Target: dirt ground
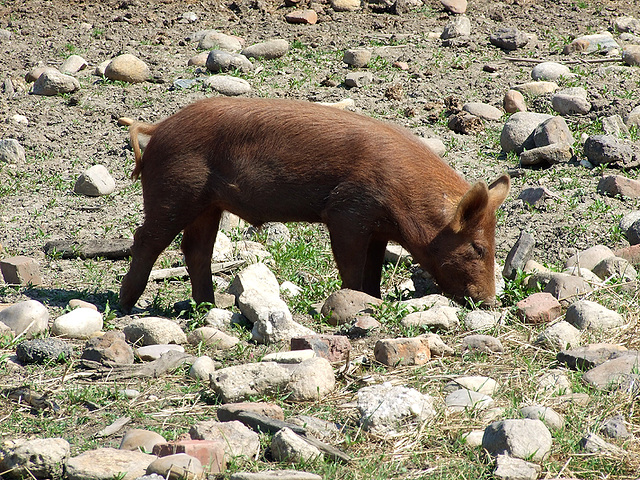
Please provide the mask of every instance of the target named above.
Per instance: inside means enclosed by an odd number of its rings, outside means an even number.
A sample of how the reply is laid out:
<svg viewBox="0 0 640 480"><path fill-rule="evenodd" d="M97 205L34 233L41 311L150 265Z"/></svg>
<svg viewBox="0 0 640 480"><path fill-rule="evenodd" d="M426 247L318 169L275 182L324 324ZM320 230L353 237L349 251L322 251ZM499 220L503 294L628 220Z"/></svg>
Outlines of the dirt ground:
<svg viewBox="0 0 640 480"><path fill-rule="evenodd" d="M575 164L543 169L518 169L517 159L500 153L499 138L502 122L489 123L479 135L458 135L447 128L442 99L449 97L501 106L507 88L530 80L531 63L508 60L508 56L564 61L577 58L559 54L563 46L577 36L611 29L615 16L640 16L640 5L629 1L549 0L470 1L467 13L472 25L470 40L445 47L438 36L450 18L438 0L426 0L423 7L398 15L370 5L358 12L334 12L328 4L312 4L320 13L317 25L298 25L286 23L283 16L293 9L278 2L255 0L220 2L118 0L114 1L0 1L0 27L12 32L11 38L0 42L0 80L11 78L15 94L0 94L0 138L16 138L28 151L25 165L1 165L0 241L7 255L29 255L39 260L46 285L55 288L117 291L119 275L126 271L127 262L114 262L111 267L45 258L42 248L46 240L130 237L142 220L141 188L129 180L133 160L125 129L117 125L117 117L126 116L150 122L158 121L197 99L218 94L198 87L187 89L173 88L173 80L207 75L186 62L199 51L191 37L197 30L214 29L241 37L247 45L274 38L286 38L292 50L282 59L256 61L257 70L245 76L254 89L250 96L284 97L315 101L355 100L356 111L412 128L416 135L441 137L448 149L445 158L470 181L491 180L504 171L513 170L513 191L499 215L497 238L498 256L502 261L523 228L532 231L537 239L536 259L556 265L576 250L601 242L613 248L627 244L616 227L621 216L637 207L634 202L602 197L594 189L603 170L592 171ZM585 86L594 105L592 113L567 119L577 139L602 116L627 113L637 105L640 86L640 70L617 62L571 65L580 76L572 85ZM59 67L69 54L80 54L90 66L78 74L82 89L70 95L50 97L31 95L23 76L37 64ZM107 81L92 74L96 65L121 53L133 53L148 64L157 82L130 85ZM116 180L117 192L109 197L89 198L73 194L75 179L93 164L105 165ZM371 86L347 89L343 82L348 70L341 57L345 49L364 46L374 50ZM532 36L528 45L514 52L505 52L489 44L489 35L500 27L516 27ZM523 187L544 185L559 196L533 212L515 200ZM529 110L550 112L549 99L529 99ZM199 19L191 24L182 18L186 12L194 12ZM391 99L384 94L390 86L403 92ZM25 115L28 126L10 120L16 114ZM406 71L391 66L397 60L409 63ZM176 261L178 255L169 253L165 265ZM4 300L10 301L15 292L8 290Z"/></svg>

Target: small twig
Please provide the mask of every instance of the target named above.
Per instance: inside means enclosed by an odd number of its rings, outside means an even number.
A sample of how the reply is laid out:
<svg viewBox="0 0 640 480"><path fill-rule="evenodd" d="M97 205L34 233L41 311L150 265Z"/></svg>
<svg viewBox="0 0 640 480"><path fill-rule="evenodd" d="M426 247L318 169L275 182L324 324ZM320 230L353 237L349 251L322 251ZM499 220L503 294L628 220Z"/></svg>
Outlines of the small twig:
<svg viewBox="0 0 640 480"><path fill-rule="evenodd" d="M566 65L575 64L584 64L582 63L591 64L617 62L622 61L622 57L609 57L611 58L591 59L584 59L574 60L558 61L557 63ZM502 57L508 61L530 63L537 63L535 64L543 63L549 61L544 59L527 58L523 57Z"/></svg>

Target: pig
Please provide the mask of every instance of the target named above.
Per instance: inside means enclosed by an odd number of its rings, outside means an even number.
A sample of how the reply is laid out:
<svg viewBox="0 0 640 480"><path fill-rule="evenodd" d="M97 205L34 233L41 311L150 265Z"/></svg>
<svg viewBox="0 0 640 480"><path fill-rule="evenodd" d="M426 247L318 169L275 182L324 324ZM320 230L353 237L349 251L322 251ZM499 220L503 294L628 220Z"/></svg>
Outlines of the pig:
<svg viewBox="0 0 640 480"><path fill-rule="evenodd" d="M488 186L481 180L472 186L408 130L352 112L307 102L288 100L215 97L195 102L155 125L126 120L136 161L131 179L141 177L145 219L134 235L130 268L121 284L120 307L128 313L144 291L155 260L182 230L181 247L192 285L192 297L197 303L214 301L210 260L222 212L226 210L257 226L269 221L290 222L322 222L328 227L334 259L344 288L362 291L379 298L382 267L387 243L393 240L407 249L424 270L432 274L442 290L457 299L469 299L491 305L496 301L494 272L496 211L510 191L509 175L502 175ZM138 134L151 136L142 156Z"/></svg>

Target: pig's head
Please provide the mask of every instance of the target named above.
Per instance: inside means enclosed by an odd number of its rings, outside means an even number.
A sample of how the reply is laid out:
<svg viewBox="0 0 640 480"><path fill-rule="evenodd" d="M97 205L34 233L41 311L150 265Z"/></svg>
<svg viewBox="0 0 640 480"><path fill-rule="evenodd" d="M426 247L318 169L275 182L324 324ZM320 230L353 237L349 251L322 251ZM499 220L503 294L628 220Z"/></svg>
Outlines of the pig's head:
<svg viewBox="0 0 640 480"><path fill-rule="evenodd" d="M510 189L510 177L504 174L488 186L483 182L476 183L469 189L459 202L449 223L437 236L431 244L433 256L430 263L431 271L442 290L459 299L469 298L476 302L482 302L487 305L495 305L495 240L496 210L503 203Z"/></svg>

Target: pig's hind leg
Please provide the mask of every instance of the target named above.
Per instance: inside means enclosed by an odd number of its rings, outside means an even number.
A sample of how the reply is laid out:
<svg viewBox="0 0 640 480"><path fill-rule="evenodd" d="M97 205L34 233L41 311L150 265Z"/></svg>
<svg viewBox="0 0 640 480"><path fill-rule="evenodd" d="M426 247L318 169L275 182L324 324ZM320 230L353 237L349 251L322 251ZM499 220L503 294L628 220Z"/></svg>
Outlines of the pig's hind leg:
<svg viewBox="0 0 640 480"><path fill-rule="evenodd" d="M185 228L181 245L191 282L193 299L198 303L207 302L213 303L214 299L211 266L211 259L222 212L219 208L213 206L206 210Z"/></svg>
<svg viewBox="0 0 640 480"><path fill-rule="evenodd" d="M381 299L381 293L380 286L381 282L382 270L387 243L387 241L373 238L369 243L363 278L363 291L368 294Z"/></svg>

